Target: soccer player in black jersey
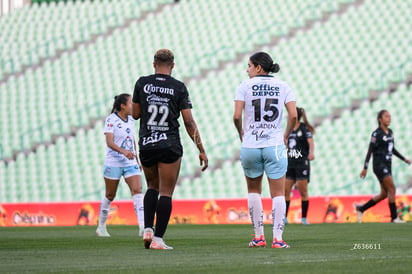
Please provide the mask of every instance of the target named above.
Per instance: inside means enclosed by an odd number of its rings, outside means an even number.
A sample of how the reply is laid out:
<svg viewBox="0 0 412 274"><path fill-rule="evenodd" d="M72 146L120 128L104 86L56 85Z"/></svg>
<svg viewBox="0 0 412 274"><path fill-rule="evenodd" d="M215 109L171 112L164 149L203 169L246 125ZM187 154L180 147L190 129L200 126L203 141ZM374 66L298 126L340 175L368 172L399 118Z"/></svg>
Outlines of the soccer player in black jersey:
<svg viewBox="0 0 412 274"><path fill-rule="evenodd" d="M309 123L304 109L297 107L298 121L288 139L288 167L286 175L285 193L286 205L286 216L285 223L287 223L287 216L290 203L290 195L292 188L295 182L301 196L301 214L302 218L301 220L302 224L309 224L307 220L307 214L309 205L308 184L310 180L310 161L315 159L314 153L315 145L313 139L314 127ZM303 123L300 121L303 117Z"/></svg>
<svg viewBox="0 0 412 274"><path fill-rule="evenodd" d="M387 197L388 199L391 218L391 222L398 223L405 222L397 218L397 210L395 202L396 194L396 190L391 172L392 155L394 155L408 164L411 164L411 161L403 156L395 149L393 132L388 126L390 125L391 119L390 113L386 110L380 110L377 116L379 127L373 132L364 164L363 170L361 172L359 177L363 178L366 176L368 165L371 155L373 155L373 170L380 183L381 188L381 192L366 203L363 206L356 206L358 223L362 221L362 216L363 212L383 200Z"/></svg>
<svg viewBox="0 0 412 274"><path fill-rule="evenodd" d="M173 52L167 49L159 49L155 54L153 63L155 74L138 78L134 89L132 113L135 120L140 118L139 139L139 155L148 186L144 199L144 210L145 228L143 237L146 248L157 249L174 249L165 244L163 240L171 214L172 206L172 195L178 178L183 150L180 139L178 118L182 115L186 131L198 148L200 164L203 172L208 166L208 159L195 121L191 113L192 104L185 84L177 80L171 76L174 65L174 57ZM156 221L155 231L153 231L155 213Z"/></svg>

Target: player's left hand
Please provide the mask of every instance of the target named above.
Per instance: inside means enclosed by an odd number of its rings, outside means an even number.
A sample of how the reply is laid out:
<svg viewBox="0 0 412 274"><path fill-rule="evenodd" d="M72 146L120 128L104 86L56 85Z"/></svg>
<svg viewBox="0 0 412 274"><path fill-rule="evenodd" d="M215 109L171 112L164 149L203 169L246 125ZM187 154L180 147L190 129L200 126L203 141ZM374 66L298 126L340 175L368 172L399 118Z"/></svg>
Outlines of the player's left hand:
<svg viewBox="0 0 412 274"><path fill-rule="evenodd" d="M308 161L309 159L311 161L315 159L315 157L313 153L309 153L308 157Z"/></svg>
<svg viewBox="0 0 412 274"><path fill-rule="evenodd" d="M367 171L367 169L363 169L360 174L360 178L362 178L362 179L366 177Z"/></svg>
<svg viewBox="0 0 412 274"><path fill-rule="evenodd" d="M202 170L203 171L207 169L208 165L208 159L206 153L199 153L199 156L200 164L202 167L201 171Z"/></svg>

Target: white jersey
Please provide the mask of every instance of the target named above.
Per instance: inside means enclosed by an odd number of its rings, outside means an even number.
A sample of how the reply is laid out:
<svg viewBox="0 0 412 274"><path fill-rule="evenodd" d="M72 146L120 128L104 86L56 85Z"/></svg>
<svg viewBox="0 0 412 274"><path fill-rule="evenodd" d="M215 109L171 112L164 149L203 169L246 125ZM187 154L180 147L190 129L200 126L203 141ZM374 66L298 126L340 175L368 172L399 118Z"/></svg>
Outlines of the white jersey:
<svg viewBox="0 0 412 274"><path fill-rule="evenodd" d="M282 125L282 120L284 105L289 102L296 101L294 93L286 83L270 75L260 75L243 81L238 87L235 100L240 101L244 101L244 115L243 128L244 132L242 146L246 148L260 148L284 144Z"/></svg>
<svg viewBox="0 0 412 274"><path fill-rule="evenodd" d="M134 143L135 128L134 127L135 121L132 116L128 116L128 119L125 121L115 113L112 113L106 118L104 128L104 133L112 133L113 135L114 143L118 146L124 149L131 151L136 154ZM135 165L137 164L136 158L131 160L126 157L122 154L107 147L107 152L105 162L105 166L118 167L125 167Z"/></svg>

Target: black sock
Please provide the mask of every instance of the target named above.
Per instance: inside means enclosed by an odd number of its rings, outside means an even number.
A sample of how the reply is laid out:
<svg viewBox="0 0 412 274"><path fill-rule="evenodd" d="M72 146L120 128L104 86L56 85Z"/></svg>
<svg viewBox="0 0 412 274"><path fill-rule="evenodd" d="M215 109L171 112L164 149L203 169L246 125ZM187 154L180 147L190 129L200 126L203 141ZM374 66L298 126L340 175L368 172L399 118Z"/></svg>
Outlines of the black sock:
<svg viewBox="0 0 412 274"><path fill-rule="evenodd" d="M172 201L171 197L163 196L162 195L159 199L157 206L156 215L156 227L155 231L154 236L162 238L166 231L170 217L172 209Z"/></svg>
<svg viewBox="0 0 412 274"><path fill-rule="evenodd" d="M394 203L389 203L389 207L391 216L391 221L392 221L397 218L397 211L396 204Z"/></svg>
<svg viewBox="0 0 412 274"><path fill-rule="evenodd" d="M301 202L302 218L306 218L307 216L308 209L309 203L308 199L307 201L301 201Z"/></svg>
<svg viewBox="0 0 412 274"><path fill-rule="evenodd" d="M287 217L290 204L290 200L288 201L286 201L286 212L285 215L287 219Z"/></svg>
<svg viewBox="0 0 412 274"><path fill-rule="evenodd" d="M372 207L377 204L376 203L373 199L370 199L369 201L359 208L361 212L363 212L370 208L371 207Z"/></svg>
<svg viewBox="0 0 412 274"><path fill-rule="evenodd" d="M154 222L154 218L158 202L158 198L159 192L153 189L148 189L145 194L143 202L144 208L144 218L145 228L153 228Z"/></svg>

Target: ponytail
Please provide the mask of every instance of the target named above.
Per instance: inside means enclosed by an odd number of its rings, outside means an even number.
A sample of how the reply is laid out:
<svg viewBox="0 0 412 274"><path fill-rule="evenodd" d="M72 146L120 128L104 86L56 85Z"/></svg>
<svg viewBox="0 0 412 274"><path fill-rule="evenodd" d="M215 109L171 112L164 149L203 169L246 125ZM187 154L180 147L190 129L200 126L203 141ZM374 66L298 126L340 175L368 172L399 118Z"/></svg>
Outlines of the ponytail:
<svg viewBox="0 0 412 274"><path fill-rule="evenodd" d="M315 129L314 126L311 125L308 120L304 108L301 108L297 107L298 119L299 122L302 117L303 119L303 121L306 126L311 133L313 134L315 133Z"/></svg>
<svg viewBox="0 0 412 274"><path fill-rule="evenodd" d="M389 112L385 109L380 110L377 114L377 118L378 126L380 126L380 121L379 121L382 117L385 112Z"/></svg>
<svg viewBox="0 0 412 274"><path fill-rule="evenodd" d="M121 110L121 105L123 104L127 104L127 101L130 96L130 95L126 93L124 93L114 96L114 101L113 106L111 112L111 113L116 112Z"/></svg>

